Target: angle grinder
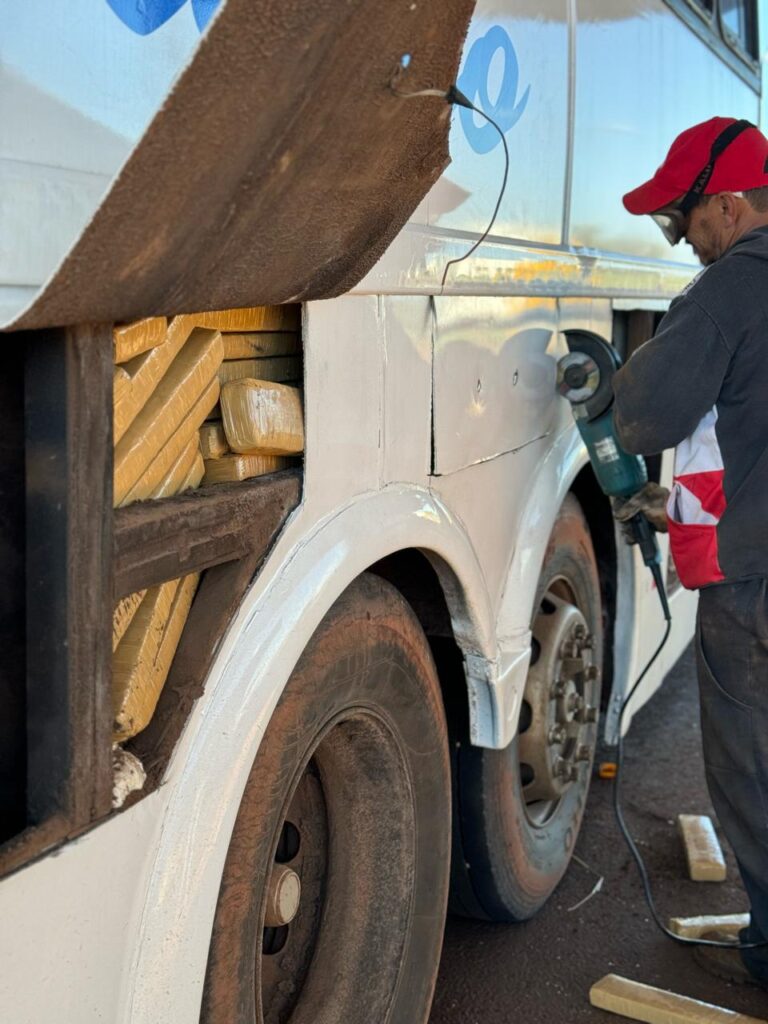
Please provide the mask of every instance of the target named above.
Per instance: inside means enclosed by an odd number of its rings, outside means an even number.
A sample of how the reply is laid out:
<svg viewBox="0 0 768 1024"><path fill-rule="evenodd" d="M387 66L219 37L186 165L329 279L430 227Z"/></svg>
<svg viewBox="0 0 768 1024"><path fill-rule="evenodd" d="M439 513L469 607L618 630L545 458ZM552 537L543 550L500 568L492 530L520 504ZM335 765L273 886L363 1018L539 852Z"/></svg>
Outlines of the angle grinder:
<svg viewBox="0 0 768 1024"><path fill-rule="evenodd" d="M614 348L593 332L582 330L569 330L565 332L569 351L557 364L557 388L559 393L569 401L578 430L587 448L594 473L603 492L611 498L629 498L640 490L648 480L645 462L641 456L628 454L620 445L613 425L613 376L621 365L620 357ZM654 529L641 512L628 521L645 563L653 574L661 596L664 592L660 566L661 556Z"/></svg>

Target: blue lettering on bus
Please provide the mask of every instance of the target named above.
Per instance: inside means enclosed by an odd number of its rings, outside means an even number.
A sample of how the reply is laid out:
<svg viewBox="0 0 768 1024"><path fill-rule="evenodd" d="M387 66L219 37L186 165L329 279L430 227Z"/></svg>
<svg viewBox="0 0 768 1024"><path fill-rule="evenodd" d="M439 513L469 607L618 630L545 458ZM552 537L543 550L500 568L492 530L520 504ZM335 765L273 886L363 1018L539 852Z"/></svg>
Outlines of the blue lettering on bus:
<svg viewBox="0 0 768 1024"><path fill-rule="evenodd" d="M459 89L480 109L495 121L505 134L515 125L525 111L530 93L530 84L518 101L517 96L520 76L518 58L508 33L499 24L491 27L485 35L475 40L467 55L464 68L457 82ZM501 143L501 139L492 125L485 121L481 124L476 124L474 112L464 107L459 107L461 123L469 145L479 154L488 153ZM495 101L491 102L488 90L488 78L492 60L500 49L504 60L501 85Z"/></svg>
<svg viewBox="0 0 768 1024"><path fill-rule="evenodd" d="M185 5L189 0L106 0L110 7L129 29L140 35L148 35L156 31ZM218 6L221 0L192 0L192 9L197 26L202 32Z"/></svg>

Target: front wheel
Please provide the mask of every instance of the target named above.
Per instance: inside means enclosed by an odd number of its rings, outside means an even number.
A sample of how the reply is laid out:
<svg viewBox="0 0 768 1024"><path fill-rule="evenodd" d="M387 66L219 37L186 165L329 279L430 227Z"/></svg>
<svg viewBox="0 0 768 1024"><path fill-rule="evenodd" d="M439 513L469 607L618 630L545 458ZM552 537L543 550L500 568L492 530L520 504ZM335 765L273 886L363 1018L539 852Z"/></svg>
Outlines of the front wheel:
<svg viewBox="0 0 768 1024"><path fill-rule="evenodd" d="M426 638L409 606L392 586L371 575L363 575L336 602L310 641L283 693L259 749L242 798L226 860L213 929L203 1001L201 1024L423 1024L429 1012L440 954L447 897L450 833L450 784L445 720L438 680Z"/></svg>
<svg viewBox="0 0 768 1024"><path fill-rule="evenodd" d="M586 520L574 495L567 496L552 531L540 577L532 624L532 654L517 736L504 751L485 750L460 743L454 755L455 806L460 809L455 823L451 907L464 915L499 921L517 921L529 918L541 908L559 882L571 858L586 803L597 736L602 638L600 587L595 556Z"/></svg>

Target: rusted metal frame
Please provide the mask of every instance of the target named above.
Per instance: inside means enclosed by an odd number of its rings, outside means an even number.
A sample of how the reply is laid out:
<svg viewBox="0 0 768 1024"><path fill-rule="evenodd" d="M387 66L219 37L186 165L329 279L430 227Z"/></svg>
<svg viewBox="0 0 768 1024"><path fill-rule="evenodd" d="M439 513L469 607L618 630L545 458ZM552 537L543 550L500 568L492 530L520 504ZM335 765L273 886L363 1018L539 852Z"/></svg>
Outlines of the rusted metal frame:
<svg viewBox="0 0 768 1024"><path fill-rule="evenodd" d="M115 511L114 522L114 601L139 590L248 556L255 551L262 554L271 540L275 527L281 525L287 514L298 502L302 473L297 469L233 484L224 484L162 500L142 502Z"/></svg>
<svg viewBox="0 0 768 1024"><path fill-rule="evenodd" d="M18 336L8 337L0 383L0 578L3 582L0 591L0 731L0 843L21 832L26 825L26 635L24 550L25 546L25 489L23 391L24 372L23 349Z"/></svg>
<svg viewBox="0 0 768 1024"><path fill-rule="evenodd" d="M106 814L111 806L110 702L112 581L112 325L84 325L32 334L25 343L25 375L27 611L27 700L28 772L27 805L29 825L35 825L60 815L71 831Z"/></svg>

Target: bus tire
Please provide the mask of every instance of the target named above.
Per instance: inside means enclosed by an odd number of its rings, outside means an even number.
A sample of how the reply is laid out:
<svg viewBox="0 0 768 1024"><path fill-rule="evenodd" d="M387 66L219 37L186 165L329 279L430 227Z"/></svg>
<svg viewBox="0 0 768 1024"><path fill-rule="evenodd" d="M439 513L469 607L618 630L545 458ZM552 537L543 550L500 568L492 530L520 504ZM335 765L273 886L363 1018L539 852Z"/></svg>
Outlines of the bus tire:
<svg viewBox="0 0 768 1024"><path fill-rule="evenodd" d="M330 1024L368 1024L372 1021L417 1024L427 1021L437 973L446 911L450 854L450 783L445 716L437 676L427 640L411 608L389 583L365 573L333 605L304 651L270 719L243 793L228 851L214 921L202 1005L201 1024L295 1024L314 1021Z"/></svg>
<svg viewBox="0 0 768 1024"><path fill-rule="evenodd" d="M555 522L541 571L532 626L533 650L517 736L504 751L475 748L464 742L454 745L453 764L456 814L452 874L451 910L464 915L503 923L529 919L542 907L561 879L570 861L585 808L598 732L599 676L602 659L602 616L598 569L587 523L576 497L568 495ZM558 653L570 656L567 663Z"/></svg>

